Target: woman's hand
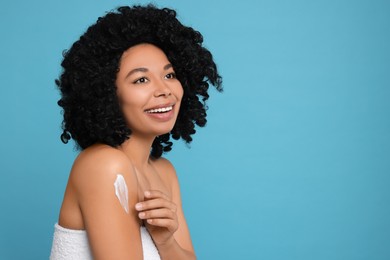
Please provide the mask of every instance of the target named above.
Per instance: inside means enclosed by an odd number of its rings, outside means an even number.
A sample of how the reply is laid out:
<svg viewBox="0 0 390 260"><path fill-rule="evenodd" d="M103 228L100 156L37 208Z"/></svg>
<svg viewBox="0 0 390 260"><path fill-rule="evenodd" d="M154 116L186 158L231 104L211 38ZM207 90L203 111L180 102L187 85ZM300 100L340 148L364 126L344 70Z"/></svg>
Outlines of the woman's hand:
<svg viewBox="0 0 390 260"><path fill-rule="evenodd" d="M135 207L139 213L138 217L146 222L146 226L156 245L157 246L165 246L171 244L174 240L173 235L178 228L177 207L170 199L167 195L157 190L151 190L149 191L145 191L145 201L137 203Z"/></svg>

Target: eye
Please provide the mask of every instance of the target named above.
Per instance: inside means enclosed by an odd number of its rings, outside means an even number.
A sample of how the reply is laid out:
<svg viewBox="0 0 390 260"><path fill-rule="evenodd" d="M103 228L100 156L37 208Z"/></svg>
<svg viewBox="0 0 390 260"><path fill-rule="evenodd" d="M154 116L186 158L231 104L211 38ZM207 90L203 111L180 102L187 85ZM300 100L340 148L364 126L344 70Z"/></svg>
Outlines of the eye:
<svg viewBox="0 0 390 260"><path fill-rule="evenodd" d="M164 77L167 79L176 79L176 74L173 72L168 74Z"/></svg>
<svg viewBox="0 0 390 260"><path fill-rule="evenodd" d="M135 84L140 84L145 83L149 81L146 77L142 77L138 79L133 82Z"/></svg>

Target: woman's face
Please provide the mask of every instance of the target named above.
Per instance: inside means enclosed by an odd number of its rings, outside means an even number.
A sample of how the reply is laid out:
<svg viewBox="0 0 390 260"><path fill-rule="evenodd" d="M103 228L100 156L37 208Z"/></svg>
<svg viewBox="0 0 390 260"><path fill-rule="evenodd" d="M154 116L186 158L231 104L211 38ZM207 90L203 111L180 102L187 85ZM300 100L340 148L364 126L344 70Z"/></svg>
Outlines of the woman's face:
<svg viewBox="0 0 390 260"><path fill-rule="evenodd" d="M128 49L122 55L116 81L117 93L121 107L127 122L128 126L132 131L132 135L155 136L165 134L172 130L174 125L180 108L180 104L183 94L183 89L180 82L176 78L175 73L171 64L162 50L155 46L150 44L139 44Z"/></svg>

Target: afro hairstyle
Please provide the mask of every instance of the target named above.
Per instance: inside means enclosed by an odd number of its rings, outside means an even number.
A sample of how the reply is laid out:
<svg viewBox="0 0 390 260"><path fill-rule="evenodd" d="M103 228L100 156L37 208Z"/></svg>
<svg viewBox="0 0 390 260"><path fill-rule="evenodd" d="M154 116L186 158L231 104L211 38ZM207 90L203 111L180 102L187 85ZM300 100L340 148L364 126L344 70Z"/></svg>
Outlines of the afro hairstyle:
<svg viewBox="0 0 390 260"><path fill-rule="evenodd" d="M178 79L181 83L184 92L180 110L175 124L171 132L156 137L152 145L151 156L158 159L163 153L171 150L172 143L170 137L176 140L181 138L187 143L191 143L196 125L202 127L206 125L206 111L207 107L205 103L208 98L209 82L219 91L222 91L222 78L218 73L216 65L210 52L202 46L203 38L201 34L190 27L185 26L177 20L175 11L167 8L160 9L152 5L145 6L124 6L108 13L87 29L85 33L73 44L69 50L63 53L62 70L60 77L56 81L61 97L57 104L63 109L62 133L61 138L62 142L67 143L71 138L75 140L77 149L84 149L96 143L102 143L115 147L120 145L131 136L131 131L128 127L118 101L115 82L122 54L129 48L138 44L145 43L153 44L161 49L172 64Z"/></svg>

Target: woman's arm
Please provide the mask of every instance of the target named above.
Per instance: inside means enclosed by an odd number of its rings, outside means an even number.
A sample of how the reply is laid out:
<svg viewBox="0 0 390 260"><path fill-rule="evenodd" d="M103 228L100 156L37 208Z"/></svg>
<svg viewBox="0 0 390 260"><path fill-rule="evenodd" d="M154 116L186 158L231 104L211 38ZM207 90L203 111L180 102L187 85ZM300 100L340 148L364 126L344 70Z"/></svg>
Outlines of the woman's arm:
<svg viewBox="0 0 390 260"><path fill-rule="evenodd" d="M171 189L172 195L171 199L165 194L160 191L152 190L145 194L146 199L144 202L137 204L143 206L137 209L145 214L144 218L147 222L149 231L155 242L162 259L196 259L187 224L183 213L180 194L179 183L174 169L170 162L164 159L158 159L156 165L162 177Z"/></svg>
<svg viewBox="0 0 390 260"><path fill-rule="evenodd" d="M75 163L71 173L70 181L74 188L82 215L84 226L87 232L90 245L94 259L143 259L142 246L140 236L139 221L135 209L135 205L138 201L138 189L136 177L128 160L121 152L107 146L96 146L83 151ZM115 188L114 184L119 174L123 176L128 190L128 213L121 204L115 192Z"/></svg>

